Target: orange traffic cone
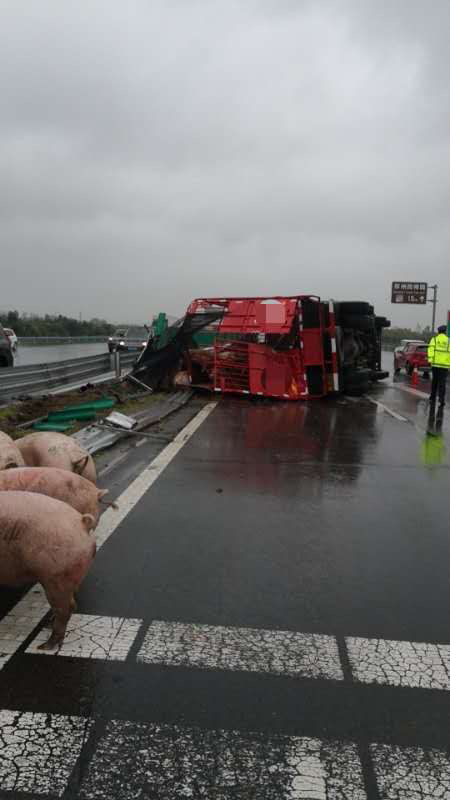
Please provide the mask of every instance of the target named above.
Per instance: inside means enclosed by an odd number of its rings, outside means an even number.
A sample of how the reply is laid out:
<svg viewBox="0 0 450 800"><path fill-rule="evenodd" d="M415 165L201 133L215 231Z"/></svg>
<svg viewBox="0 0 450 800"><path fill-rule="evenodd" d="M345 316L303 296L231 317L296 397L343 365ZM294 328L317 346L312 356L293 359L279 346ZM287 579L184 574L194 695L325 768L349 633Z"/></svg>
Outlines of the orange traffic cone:
<svg viewBox="0 0 450 800"><path fill-rule="evenodd" d="M418 383L419 375L416 364L413 369L412 376L412 385L417 385Z"/></svg>

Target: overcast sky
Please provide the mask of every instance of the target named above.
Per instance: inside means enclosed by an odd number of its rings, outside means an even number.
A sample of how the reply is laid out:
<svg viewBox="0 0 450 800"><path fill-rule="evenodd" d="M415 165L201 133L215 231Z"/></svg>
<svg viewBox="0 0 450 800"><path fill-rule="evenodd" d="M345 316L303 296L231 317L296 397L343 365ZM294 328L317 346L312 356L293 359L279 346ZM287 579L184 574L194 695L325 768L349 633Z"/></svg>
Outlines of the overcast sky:
<svg viewBox="0 0 450 800"><path fill-rule="evenodd" d="M160 309L178 315L195 296L315 293L327 298L370 300L396 324L428 323L432 309L390 306L391 280L420 280L439 284L441 318L450 306L450 128L449 57L450 3L446 0L173 0L0 0L0 238L2 273L0 308L143 322Z"/></svg>

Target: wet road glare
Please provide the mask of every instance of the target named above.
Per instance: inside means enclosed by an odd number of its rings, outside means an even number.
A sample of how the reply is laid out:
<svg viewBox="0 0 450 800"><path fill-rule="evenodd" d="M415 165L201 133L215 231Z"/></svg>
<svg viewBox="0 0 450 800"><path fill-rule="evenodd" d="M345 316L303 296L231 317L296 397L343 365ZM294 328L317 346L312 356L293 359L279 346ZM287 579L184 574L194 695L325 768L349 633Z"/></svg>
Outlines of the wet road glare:
<svg viewBox="0 0 450 800"><path fill-rule="evenodd" d="M145 439L101 480L119 500L120 512L106 511L97 531L100 550L78 596L78 609L59 655L37 651L46 599L33 592L13 607L9 590L0 591L0 788L3 798L63 798L243 800L422 800L450 797L448 726L450 710L450 640L448 628L450 541L445 499L448 494L450 431L446 417L441 426L429 425L426 398L430 383L420 379L416 387L403 375L371 391L370 399L341 397L307 403L286 403L225 398L216 403L199 397L160 433L168 438L188 423L172 444Z"/></svg>

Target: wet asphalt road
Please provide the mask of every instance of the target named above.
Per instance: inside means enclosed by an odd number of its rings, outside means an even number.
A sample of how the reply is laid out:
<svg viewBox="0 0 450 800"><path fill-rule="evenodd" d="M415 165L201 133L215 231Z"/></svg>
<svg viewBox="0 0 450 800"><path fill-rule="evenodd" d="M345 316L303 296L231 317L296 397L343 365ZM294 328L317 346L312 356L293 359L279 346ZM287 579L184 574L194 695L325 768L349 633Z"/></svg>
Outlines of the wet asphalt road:
<svg viewBox="0 0 450 800"><path fill-rule="evenodd" d="M450 768L445 755L449 745L450 657L441 649L437 669L435 645L450 645L448 617L450 545L448 512L450 434L446 419L440 435L428 435L423 381L414 395L403 377L398 384L378 388L371 396L399 416L392 416L374 402L342 398L305 404L259 403L230 399L221 401L133 508L101 549L79 595L79 614L94 617L91 644L107 619L137 620L122 659L110 660L85 645L78 654L54 657L25 653L28 640L0 672L0 741L6 742L7 765L0 769L1 797L39 797L184 798L354 798L361 799L450 797ZM165 444L148 441L104 475L103 482L118 495ZM41 778L33 785L34 751L15 748L14 730L23 726L28 739L47 749ZM174 432L204 405L198 399L182 420L169 422ZM2 591L2 614L10 610L12 593ZM304 634L298 654L293 634ZM319 770L333 774L329 785ZM57 733L47 744L48 728Z"/></svg>
<svg viewBox="0 0 450 800"><path fill-rule="evenodd" d="M96 355L108 352L107 343L81 343L41 346L31 346L19 345L14 355L14 365L18 367L33 364L42 364L58 362L71 359Z"/></svg>

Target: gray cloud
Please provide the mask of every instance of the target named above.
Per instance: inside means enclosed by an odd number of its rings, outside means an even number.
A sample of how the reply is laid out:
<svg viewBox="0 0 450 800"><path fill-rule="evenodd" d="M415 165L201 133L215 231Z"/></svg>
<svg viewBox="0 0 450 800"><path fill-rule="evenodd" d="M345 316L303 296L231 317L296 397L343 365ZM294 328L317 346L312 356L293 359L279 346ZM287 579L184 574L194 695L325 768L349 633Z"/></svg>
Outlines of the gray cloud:
<svg viewBox="0 0 450 800"><path fill-rule="evenodd" d="M450 5L443 0L434 0L433 13L421 2L372 0L252 0L222 3L217 0L135 0L125 5L98 0L82 3L3 1L0 33L2 114L0 121L0 243L6 279L1 306L141 320L161 309L180 314L194 295L311 292L333 297L370 299L398 324L430 321L430 309L391 308L389 301L390 281L398 279L438 281L442 315L450 305L449 245L450 98L448 92Z"/></svg>

